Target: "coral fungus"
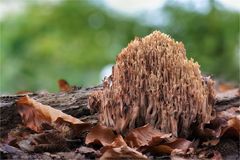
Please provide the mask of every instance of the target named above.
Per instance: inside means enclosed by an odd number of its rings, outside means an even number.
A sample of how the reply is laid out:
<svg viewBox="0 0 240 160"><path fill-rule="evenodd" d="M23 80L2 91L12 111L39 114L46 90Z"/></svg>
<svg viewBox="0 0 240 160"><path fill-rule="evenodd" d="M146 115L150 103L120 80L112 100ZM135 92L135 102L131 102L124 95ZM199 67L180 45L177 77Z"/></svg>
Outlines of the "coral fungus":
<svg viewBox="0 0 240 160"><path fill-rule="evenodd" d="M130 129L138 127L148 123L166 133L171 133L176 136L180 136L185 137L189 135L190 131L190 126L194 123L208 122L213 118L214 112L213 107L214 101L213 82L210 78L206 78L201 75L198 63L193 62L192 58L188 61L183 43L175 41L165 34L155 30L153 33L143 38L136 38L126 46L116 58L116 63L112 70L112 75L104 81L103 89L92 94L89 100L89 104L92 108L97 106L99 111L99 119L102 124L112 127L119 132L125 132Z"/></svg>

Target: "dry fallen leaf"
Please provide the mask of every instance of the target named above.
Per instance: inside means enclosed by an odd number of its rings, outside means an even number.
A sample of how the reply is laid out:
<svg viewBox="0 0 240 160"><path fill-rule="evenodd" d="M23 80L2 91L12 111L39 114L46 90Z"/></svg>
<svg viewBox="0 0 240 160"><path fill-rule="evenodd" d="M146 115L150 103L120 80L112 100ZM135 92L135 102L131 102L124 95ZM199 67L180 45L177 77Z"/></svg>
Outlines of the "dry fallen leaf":
<svg viewBox="0 0 240 160"><path fill-rule="evenodd" d="M209 124L200 124L194 131L194 135L203 139L219 138L221 135L222 129L227 126L227 120L225 118L219 117L214 118L216 119L211 120Z"/></svg>
<svg viewBox="0 0 240 160"><path fill-rule="evenodd" d="M215 119L211 120L209 124L200 124L194 131L194 135L203 139L208 140L210 139L210 141L214 139L220 138L223 136L237 137L237 139L240 135L240 119L239 108L235 107L233 107L224 111L218 112L217 116Z"/></svg>
<svg viewBox="0 0 240 160"><path fill-rule="evenodd" d="M62 79L58 80L58 85L61 92L71 92L73 89L66 80Z"/></svg>
<svg viewBox="0 0 240 160"><path fill-rule="evenodd" d="M237 117L233 118L229 120L228 121L227 123L229 124L224 128L222 129L221 136L225 136L239 138L240 136L240 118L239 120Z"/></svg>
<svg viewBox="0 0 240 160"><path fill-rule="evenodd" d="M101 148L101 152L103 153L107 150L109 149L116 148L124 146L128 146L127 145L122 136L120 135L118 135L113 141L111 144L104 146Z"/></svg>
<svg viewBox="0 0 240 160"><path fill-rule="evenodd" d="M42 130L42 124L47 123L47 124L51 124L55 122L58 118L62 118L65 121L74 124L80 124L85 123L78 119L66 114L59 110L53 108L47 105L44 105L27 96L23 96L25 97L21 97L16 103L17 105L17 109L22 118L23 122L25 125L27 127L37 132L43 131Z"/></svg>
<svg viewBox="0 0 240 160"><path fill-rule="evenodd" d="M178 138L174 141L169 143L166 143L155 146L149 148L148 151L157 154L165 153L166 154L171 154L171 152L175 149L179 149L183 151L187 151L191 146L192 142L187 140L183 138Z"/></svg>
<svg viewBox="0 0 240 160"><path fill-rule="evenodd" d="M156 129L154 129L151 125L147 124L147 125L131 130L124 140L121 135L116 136L113 132L111 128L99 125L95 126L89 133L86 138L86 144L94 143L104 145L101 149L102 155L101 159L117 157L118 158L146 158L141 153L134 149L140 149L142 147L146 147L147 151L157 153L157 154L164 153L170 154L174 149L180 149L186 151L190 146L193 143L183 138L172 138L170 134L165 134Z"/></svg>
<svg viewBox="0 0 240 160"><path fill-rule="evenodd" d="M114 139L116 136L111 128L106 127L99 124L98 125L93 127L87 135L86 138L85 143L88 144L92 143L95 144L100 144L104 146L111 144L114 140Z"/></svg>
<svg viewBox="0 0 240 160"><path fill-rule="evenodd" d="M101 150L101 151L103 154L100 158L100 160L107 159L147 159L147 157L141 153L132 148L128 147L126 143L122 137L121 135L118 135L112 143L108 145L103 147Z"/></svg>
<svg viewBox="0 0 240 160"><path fill-rule="evenodd" d="M111 159L133 159L146 160L147 158L146 156L139 152L127 146L120 146L122 147L114 148L113 148L106 150L100 158L100 160Z"/></svg>
<svg viewBox="0 0 240 160"><path fill-rule="evenodd" d="M137 128L136 128L130 131L125 138L126 143L131 147L134 148L139 148L143 146L150 146L157 145L163 140L169 139L171 138L171 134L167 134L163 133L158 130L153 128L150 124L148 124L141 127Z"/></svg>
<svg viewBox="0 0 240 160"><path fill-rule="evenodd" d="M132 148L128 147L126 143L121 135L117 135L117 136L113 133L112 129L104 126L98 125L94 127L93 127L91 131L89 133L86 138L86 144L94 143L95 144L100 144L104 146L101 149L102 157L101 155L100 160L109 159L146 159L148 158L141 153Z"/></svg>
<svg viewBox="0 0 240 160"><path fill-rule="evenodd" d="M148 151L157 155L162 154L170 154L173 150L174 149L166 145L157 145L159 146L154 146L148 149Z"/></svg>

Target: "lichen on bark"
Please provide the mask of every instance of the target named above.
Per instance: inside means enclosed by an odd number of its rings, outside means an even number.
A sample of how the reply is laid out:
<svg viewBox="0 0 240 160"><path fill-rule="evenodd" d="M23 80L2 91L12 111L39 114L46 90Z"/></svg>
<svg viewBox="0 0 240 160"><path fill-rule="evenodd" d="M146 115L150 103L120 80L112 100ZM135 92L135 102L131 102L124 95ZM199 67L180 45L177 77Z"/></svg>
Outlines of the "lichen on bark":
<svg viewBox="0 0 240 160"><path fill-rule="evenodd" d="M119 132L126 132L130 129L138 127L148 123L166 133L172 133L176 136L187 137L190 132L190 126L194 123L207 123L213 118L214 114L213 106L214 102L213 82L210 78L206 78L201 75L200 66L191 59L187 60L185 49L183 43L175 41L165 34L155 30L153 33L143 38L136 38L131 42L119 54L116 59L116 63L112 69L112 75L104 80L104 84L103 89L93 93L89 99L89 106L92 108L97 107L99 111L99 119L102 124L112 127Z"/></svg>

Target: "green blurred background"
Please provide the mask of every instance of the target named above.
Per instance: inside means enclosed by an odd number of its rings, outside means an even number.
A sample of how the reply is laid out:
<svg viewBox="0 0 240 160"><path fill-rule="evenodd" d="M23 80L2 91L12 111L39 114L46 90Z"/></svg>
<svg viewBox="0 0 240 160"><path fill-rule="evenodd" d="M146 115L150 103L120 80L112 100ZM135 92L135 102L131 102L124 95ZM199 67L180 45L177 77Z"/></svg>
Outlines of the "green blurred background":
<svg viewBox="0 0 240 160"><path fill-rule="evenodd" d="M82 86L89 86L99 84L104 75L109 69L110 64L114 64L116 55L136 36L145 36L155 30L159 30L168 34L175 39L184 43L187 51L187 56L195 59L201 66L201 70L206 74L218 79L222 79L239 83L239 10L226 7L221 1L205 0L195 1L183 0L175 1L151 0L147 1L137 0L101 0L97 1L75 0L16 0L11 2L19 11L14 13L10 12L1 17L1 22L0 49L1 53L0 70L1 81L0 86L0 93L13 93L20 90L28 90L35 91L43 89L50 91L58 91L57 80L62 78L67 80L71 84ZM1 0L0 5L8 2Z"/></svg>

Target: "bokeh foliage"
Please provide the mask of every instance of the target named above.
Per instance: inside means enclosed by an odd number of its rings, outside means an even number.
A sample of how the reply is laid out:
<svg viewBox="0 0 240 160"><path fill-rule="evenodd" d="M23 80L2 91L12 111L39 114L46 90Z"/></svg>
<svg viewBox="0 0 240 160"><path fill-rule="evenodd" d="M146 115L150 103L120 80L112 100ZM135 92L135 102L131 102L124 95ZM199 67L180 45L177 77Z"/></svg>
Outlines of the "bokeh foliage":
<svg viewBox="0 0 240 160"><path fill-rule="evenodd" d="M0 38L1 60L1 79L0 88L1 92L14 92L20 90L33 90L46 89L52 91L57 90L56 81L61 78L67 79L70 83L74 84L87 86L99 83L99 72L105 65L114 63L116 55L136 36L143 36L149 34L154 30L158 29L169 34L178 41L183 41L187 50L188 57L192 57L201 64L201 67L204 72L217 76L225 77L227 79L237 81L238 79L239 68L237 58L237 48L239 32L239 22L238 13L219 9L213 4L209 13L201 13L190 10L177 5L169 4L165 6L164 11L168 16L168 24L153 26L142 23L140 18L126 17L111 12L106 9L100 4L95 4L84 1L62 1L62 3L47 5L31 3L23 14L10 17L1 22L1 34Z"/></svg>
<svg viewBox="0 0 240 160"><path fill-rule="evenodd" d="M214 1L210 1L210 10L207 14L195 12L179 7L168 6L164 9L169 13L170 17L170 24L169 24L166 32L168 32L175 38L183 41L187 50L188 57L191 57L198 61L201 66L202 70L211 75L224 78L227 80L239 80L240 55L239 50L240 49L239 42L239 13L218 9L218 5Z"/></svg>

